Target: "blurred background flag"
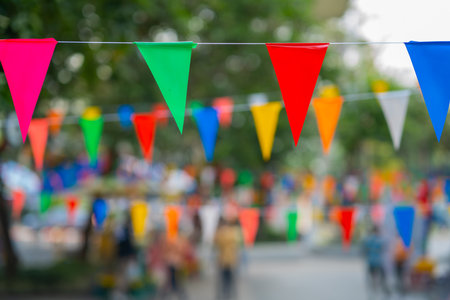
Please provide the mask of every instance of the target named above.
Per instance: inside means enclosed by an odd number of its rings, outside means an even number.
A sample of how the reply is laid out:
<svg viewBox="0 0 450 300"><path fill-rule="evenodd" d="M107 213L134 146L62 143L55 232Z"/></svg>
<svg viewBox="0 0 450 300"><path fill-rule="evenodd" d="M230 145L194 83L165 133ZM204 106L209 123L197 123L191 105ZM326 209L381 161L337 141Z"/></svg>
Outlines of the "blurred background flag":
<svg viewBox="0 0 450 300"><path fill-rule="evenodd" d="M407 112L410 94L410 90L405 90L403 91L397 91L381 93L375 93L377 99L381 107L387 123L394 147L397 151L399 149L402 137L403 130Z"/></svg>
<svg viewBox="0 0 450 300"><path fill-rule="evenodd" d="M199 210L199 214L202 226L202 240L204 244L209 245L213 245L214 238L219 221L220 215L220 209L218 206L209 204L210 205L205 205L201 206Z"/></svg>
<svg viewBox="0 0 450 300"><path fill-rule="evenodd" d="M331 145L339 119L342 106L344 101L343 97L336 96L334 97L328 97L318 98L314 99L312 104L316 115L317 124L324 154L328 155Z"/></svg>
<svg viewBox="0 0 450 300"><path fill-rule="evenodd" d="M91 166L95 166L97 162L99 146L101 138L103 126L103 118L100 116L94 119L82 117L80 120L80 124L84 137L86 148Z"/></svg>
<svg viewBox="0 0 450 300"><path fill-rule="evenodd" d="M98 198L94 200L93 207L93 214L95 219L95 223L97 228L102 228L103 224L107 217L108 213L108 207L107 203L104 199L100 198Z"/></svg>
<svg viewBox="0 0 450 300"><path fill-rule="evenodd" d="M297 229L297 222L298 216L297 211L293 210L295 211L288 211L286 215L287 223L287 240L288 242L292 242L297 240L297 234L298 236Z"/></svg>
<svg viewBox="0 0 450 300"><path fill-rule="evenodd" d="M249 247L253 246L258 231L259 223L259 210L256 208L242 208L239 213L239 220L241 225L244 242L245 246Z"/></svg>
<svg viewBox="0 0 450 300"><path fill-rule="evenodd" d="M178 206L174 205L170 205L165 208L164 217L165 215L166 232L168 240L175 240L178 236L178 230L179 220L181 216L181 208Z"/></svg>
<svg viewBox="0 0 450 300"><path fill-rule="evenodd" d="M266 44L276 75L280 88L294 140L295 146L297 146L304 122L314 90L326 52L328 48L328 43L305 44L295 43L269 43Z"/></svg>
<svg viewBox="0 0 450 300"><path fill-rule="evenodd" d="M207 161L210 162L213 160L218 130L219 128L219 123L217 110L211 107L206 107L194 110L194 117L197 125Z"/></svg>
<svg viewBox="0 0 450 300"><path fill-rule="evenodd" d="M50 207L51 203L52 196L51 193L46 191L42 191L40 195L40 213L43 214L47 212Z"/></svg>
<svg viewBox="0 0 450 300"><path fill-rule="evenodd" d="M219 122L221 126L226 128L230 126L231 125L233 112L234 104L233 99L230 97L221 97L214 99L214 100L212 104L214 108L218 111Z"/></svg>
<svg viewBox="0 0 450 300"><path fill-rule="evenodd" d="M12 198L12 215L15 220L19 219L21 215L22 211L25 205L26 197L26 196L25 192L21 189L14 189L11 194Z"/></svg>
<svg viewBox="0 0 450 300"><path fill-rule="evenodd" d="M152 161L153 148L156 131L156 119L152 113L140 113L133 115L132 119L142 152L143 156L148 163Z"/></svg>
<svg viewBox="0 0 450 300"><path fill-rule="evenodd" d="M414 207L410 206L398 206L394 208L393 213L397 230L403 242L405 247L409 248L411 243L413 227L414 222L415 212Z"/></svg>
<svg viewBox="0 0 450 300"><path fill-rule="evenodd" d="M355 211L355 207L341 207L339 210L339 223L341 227L342 235L342 239L344 248L348 249L350 247L351 243L352 235L354 227Z"/></svg>
<svg viewBox="0 0 450 300"><path fill-rule="evenodd" d="M76 216L76 214L79 204L79 200L77 196L70 194L66 196L66 200L67 214L68 218L67 219L67 223L70 225L74 225Z"/></svg>
<svg viewBox="0 0 450 300"><path fill-rule="evenodd" d="M42 171L43 165L48 136L48 130L49 126L48 121L45 117L40 119L32 119L30 123L29 132L28 131L29 136L30 144L35 164L36 171Z"/></svg>
<svg viewBox="0 0 450 300"><path fill-rule="evenodd" d="M185 114L187 91L192 48L195 48L196 44L192 42L160 43L156 43L134 42L137 46L153 75L170 110L181 133L183 132L183 127Z"/></svg>
<svg viewBox="0 0 450 300"><path fill-rule="evenodd" d="M134 112L134 107L128 104L124 104L119 106L118 111L119 121L121 126L126 129L130 128L132 126L132 122L131 118Z"/></svg>
<svg viewBox="0 0 450 300"><path fill-rule="evenodd" d="M251 106L251 111L255 124L257 134L262 154L263 159L266 161L270 160L274 139L275 134L278 123L279 114L282 107L280 102L271 102L265 104L259 105L255 105Z"/></svg>
<svg viewBox="0 0 450 300"><path fill-rule="evenodd" d="M64 111L60 109L50 109L47 114L48 121L49 125L49 131L51 135L55 136L59 134L62 123L64 119L64 115L65 115Z"/></svg>
<svg viewBox="0 0 450 300"><path fill-rule="evenodd" d="M146 202L142 201L138 200L140 201L133 201L130 208L130 212L133 231L134 235L136 239L140 239L144 237L145 235L146 225L148 213L148 206Z"/></svg>
<svg viewBox="0 0 450 300"><path fill-rule="evenodd" d="M412 41L405 44L415 71L425 103L437 137L438 141L440 140L449 108L450 100L450 91L449 87L450 79L450 42L418 42Z"/></svg>
<svg viewBox="0 0 450 300"><path fill-rule="evenodd" d="M152 113L153 111L155 118L156 116L157 123L158 125L165 126L168 124L168 120L169 112L166 104L162 103L157 103L153 105L153 108Z"/></svg>
<svg viewBox="0 0 450 300"><path fill-rule="evenodd" d="M0 41L0 59L10 91L18 119L23 142L25 142L30 122L49 67L57 41L51 37L47 39L6 39Z"/></svg>

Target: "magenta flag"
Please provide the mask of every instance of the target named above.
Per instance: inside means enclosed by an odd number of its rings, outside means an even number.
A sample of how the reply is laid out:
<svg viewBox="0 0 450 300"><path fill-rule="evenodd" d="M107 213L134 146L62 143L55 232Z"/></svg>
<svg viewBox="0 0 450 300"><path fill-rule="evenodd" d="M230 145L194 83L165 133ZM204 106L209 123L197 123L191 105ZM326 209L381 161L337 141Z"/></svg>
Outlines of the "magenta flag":
<svg viewBox="0 0 450 300"><path fill-rule="evenodd" d="M51 37L47 39L12 39L0 40L0 59L11 94L18 120L23 142L25 142L30 122L44 81L57 41Z"/></svg>

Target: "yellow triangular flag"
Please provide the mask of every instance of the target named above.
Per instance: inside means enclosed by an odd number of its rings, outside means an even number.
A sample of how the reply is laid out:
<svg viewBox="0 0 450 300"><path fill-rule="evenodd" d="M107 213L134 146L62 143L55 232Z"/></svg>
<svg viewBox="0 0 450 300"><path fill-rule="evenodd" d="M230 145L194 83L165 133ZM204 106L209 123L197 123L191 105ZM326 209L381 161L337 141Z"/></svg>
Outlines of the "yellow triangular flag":
<svg viewBox="0 0 450 300"><path fill-rule="evenodd" d="M144 201L134 201L131 205L130 210L132 225L134 235L136 239L140 239L144 237L145 235L146 224L148 213L148 204Z"/></svg>
<svg viewBox="0 0 450 300"><path fill-rule="evenodd" d="M263 158L266 162L270 159L276 130L277 127L279 114L282 107L280 102L270 102L265 104L252 106L251 110L254 120L258 138Z"/></svg>

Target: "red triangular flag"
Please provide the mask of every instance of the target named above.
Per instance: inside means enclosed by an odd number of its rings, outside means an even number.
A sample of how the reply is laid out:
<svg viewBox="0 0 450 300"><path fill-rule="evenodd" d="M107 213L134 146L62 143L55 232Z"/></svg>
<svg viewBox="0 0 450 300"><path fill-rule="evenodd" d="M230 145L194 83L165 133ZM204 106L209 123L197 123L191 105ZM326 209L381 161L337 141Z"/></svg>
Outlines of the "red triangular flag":
<svg viewBox="0 0 450 300"><path fill-rule="evenodd" d="M156 120L155 116L151 113L139 113L133 115L132 119L135 129L142 151L144 158L150 163L152 159L154 141L156 129Z"/></svg>
<svg viewBox="0 0 450 300"><path fill-rule="evenodd" d="M0 59L11 94L18 119L23 141L25 141L31 119L45 78L57 41L52 38L47 39L9 39L0 41Z"/></svg>
<svg viewBox="0 0 450 300"><path fill-rule="evenodd" d="M329 44L327 43L267 43L266 45L278 80L287 114L294 140L295 145L297 145L308 109L325 55Z"/></svg>
<svg viewBox="0 0 450 300"><path fill-rule="evenodd" d="M342 233L343 245L345 248L349 248L350 246L352 234L353 233L354 223L355 208L353 207L342 207L339 211L339 222L341 227Z"/></svg>
<svg viewBox="0 0 450 300"><path fill-rule="evenodd" d="M157 121L157 124L160 125L166 126L168 123L168 116L170 115L170 111L168 109L167 105L163 103L157 103L153 105L153 109L152 111Z"/></svg>
<svg viewBox="0 0 450 300"><path fill-rule="evenodd" d="M44 156L48 137L48 129L49 127L48 120L44 118L40 119L35 119L31 120L28 134L32 152L34 158L36 170L41 171L43 167Z"/></svg>
<svg viewBox="0 0 450 300"><path fill-rule="evenodd" d="M242 228L242 232L245 246L250 248L254 243L257 233L259 225L259 210L256 208L245 208L240 211L239 216L239 220Z"/></svg>
<svg viewBox="0 0 450 300"><path fill-rule="evenodd" d="M213 106L218 112L218 116L220 125L227 128L227 127L231 126L234 103L232 98L230 97L219 97L221 98L217 98L212 102Z"/></svg>
<svg viewBox="0 0 450 300"><path fill-rule="evenodd" d="M76 213L79 203L79 199L74 195L68 195L66 198L66 203L68 215L68 223L69 225L73 225L75 221Z"/></svg>
<svg viewBox="0 0 450 300"><path fill-rule="evenodd" d="M19 189L16 189L12 191L12 214L14 218L15 219L19 219L25 204L25 200L26 196L23 190Z"/></svg>

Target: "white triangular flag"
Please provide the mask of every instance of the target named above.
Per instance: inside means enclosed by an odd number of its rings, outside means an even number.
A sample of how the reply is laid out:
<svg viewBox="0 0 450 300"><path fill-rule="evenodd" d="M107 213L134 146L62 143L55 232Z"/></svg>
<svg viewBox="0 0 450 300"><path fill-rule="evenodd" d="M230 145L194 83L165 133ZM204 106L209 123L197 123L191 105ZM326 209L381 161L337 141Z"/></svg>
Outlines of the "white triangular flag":
<svg viewBox="0 0 450 300"><path fill-rule="evenodd" d="M199 210L199 214L202 226L202 239L203 243L208 245L212 245L216 231L219 222L220 214L220 207L213 205L203 205Z"/></svg>
<svg viewBox="0 0 450 300"><path fill-rule="evenodd" d="M384 115L387 122L390 133L393 143L395 149L398 150L400 146L408 105L410 94L410 90L403 90L399 91L395 91L382 93L376 93L376 97L382 109Z"/></svg>

